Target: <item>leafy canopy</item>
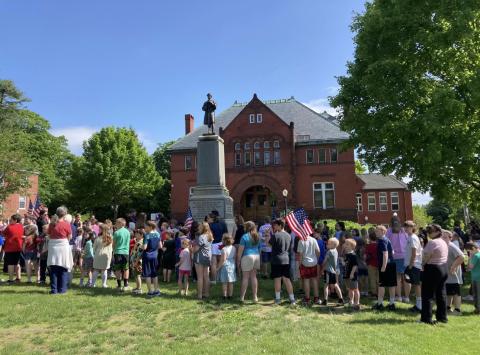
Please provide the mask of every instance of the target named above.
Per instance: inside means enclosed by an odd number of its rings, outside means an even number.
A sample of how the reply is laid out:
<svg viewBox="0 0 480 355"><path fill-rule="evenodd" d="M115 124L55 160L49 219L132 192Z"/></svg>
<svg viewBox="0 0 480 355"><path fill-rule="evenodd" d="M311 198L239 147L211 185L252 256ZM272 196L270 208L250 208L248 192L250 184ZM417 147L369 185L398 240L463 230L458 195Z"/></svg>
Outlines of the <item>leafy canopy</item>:
<svg viewBox="0 0 480 355"><path fill-rule="evenodd" d="M480 2L476 0L419 1L415 0L379 0L367 3L365 13L355 17L352 27L356 47L353 61L348 63L346 75L338 78L340 92L330 101L333 106L340 109L341 128L350 134L349 145L357 148L359 158L365 161L371 171L377 170L385 174L395 173L399 177L411 176L410 186L421 191L432 190L432 194L437 196L454 195L473 198L480 195L480 115Z"/></svg>

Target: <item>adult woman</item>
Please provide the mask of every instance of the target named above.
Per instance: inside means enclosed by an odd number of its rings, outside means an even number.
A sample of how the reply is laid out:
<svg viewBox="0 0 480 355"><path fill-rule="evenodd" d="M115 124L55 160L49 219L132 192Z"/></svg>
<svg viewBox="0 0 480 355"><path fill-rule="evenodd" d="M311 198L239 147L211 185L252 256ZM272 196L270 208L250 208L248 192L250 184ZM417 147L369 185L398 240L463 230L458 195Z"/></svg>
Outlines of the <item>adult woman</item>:
<svg viewBox="0 0 480 355"><path fill-rule="evenodd" d="M423 249L423 270L421 291L422 299L421 322L432 324L439 322L447 323L445 284L448 277L447 267L448 251L448 245L446 239L448 239L450 232L442 230L439 225L433 224L426 229L431 239ZM437 305L436 316L436 321L432 321L432 306L431 302L434 297Z"/></svg>
<svg viewBox="0 0 480 355"><path fill-rule="evenodd" d="M387 232L387 237L390 241L392 245L393 251L393 260L396 265L396 272L397 282L396 291L397 301L400 302L409 303L409 296L411 289L411 285L405 281L405 268L404 261L406 248L407 244L408 236L404 229L402 227L400 220L397 216L393 216L391 220L391 226ZM404 298L401 297L402 293L402 284L404 291Z"/></svg>
<svg viewBox="0 0 480 355"><path fill-rule="evenodd" d="M62 206L57 208L56 214L50 223L48 230L48 235L49 239L48 246L48 253L47 266L49 267L49 271L51 283L51 294L62 294L67 292L68 272L73 268L73 260L69 240L72 236L71 225L71 217L69 214L70 220L67 219L67 208Z"/></svg>
<svg viewBox="0 0 480 355"><path fill-rule="evenodd" d="M249 279L251 284L254 303L258 301L257 294L258 284L256 275L258 270L260 269L260 246L261 248L260 238L255 223L251 221L247 221L245 224L245 233L241 239L237 254L237 267L242 269L242 280L240 296L240 301L243 302L248 285Z"/></svg>
<svg viewBox="0 0 480 355"><path fill-rule="evenodd" d="M93 284L94 286L99 273L101 274L102 282L102 287L107 289L107 270L110 266L111 261L112 257L112 245L113 240L111 232L111 226L105 223L100 225L100 235L95 239L93 247L94 255L93 267L95 271L94 270L93 277Z"/></svg>
<svg viewBox="0 0 480 355"><path fill-rule="evenodd" d="M212 256L211 251L213 236L208 223L204 222L199 225L198 231L199 235L196 239L193 249L194 254L193 258L197 275L197 295L198 299L209 298L209 268Z"/></svg>

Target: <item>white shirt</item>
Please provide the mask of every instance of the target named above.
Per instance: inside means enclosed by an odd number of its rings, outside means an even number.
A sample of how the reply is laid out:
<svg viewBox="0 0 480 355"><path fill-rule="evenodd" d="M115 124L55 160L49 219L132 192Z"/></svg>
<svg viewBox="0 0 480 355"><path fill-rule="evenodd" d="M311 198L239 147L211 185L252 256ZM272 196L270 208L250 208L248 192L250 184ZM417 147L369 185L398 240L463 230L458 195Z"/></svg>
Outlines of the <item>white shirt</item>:
<svg viewBox="0 0 480 355"><path fill-rule="evenodd" d="M404 264L406 267L409 266L411 257L412 255L412 249L414 248L416 252L414 263L413 265L415 268L422 269L422 255L423 249L421 245L420 241L417 235L413 234L407 238L407 243L404 260Z"/></svg>
<svg viewBox="0 0 480 355"><path fill-rule="evenodd" d="M306 267L311 267L317 265L318 259L316 252L319 252L319 247L317 242L314 238L309 236L306 241L300 239L298 247L298 253L302 253L302 265Z"/></svg>

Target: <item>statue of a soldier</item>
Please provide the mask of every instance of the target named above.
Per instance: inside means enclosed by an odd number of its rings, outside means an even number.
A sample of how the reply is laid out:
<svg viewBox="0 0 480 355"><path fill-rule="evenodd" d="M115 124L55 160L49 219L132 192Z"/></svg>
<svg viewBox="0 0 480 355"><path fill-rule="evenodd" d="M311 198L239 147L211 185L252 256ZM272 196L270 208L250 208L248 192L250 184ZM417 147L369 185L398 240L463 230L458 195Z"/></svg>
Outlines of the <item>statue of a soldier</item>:
<svg viewBox="0 0 480 355"><path fill-rule="evenodd" d="M208 134L215 134L214 128L215 118L216 103L212 98L212 96L209 92L207 95L208 100L204 102L202 109L205 113L204 118L204 125L208 125Z"/></svg>

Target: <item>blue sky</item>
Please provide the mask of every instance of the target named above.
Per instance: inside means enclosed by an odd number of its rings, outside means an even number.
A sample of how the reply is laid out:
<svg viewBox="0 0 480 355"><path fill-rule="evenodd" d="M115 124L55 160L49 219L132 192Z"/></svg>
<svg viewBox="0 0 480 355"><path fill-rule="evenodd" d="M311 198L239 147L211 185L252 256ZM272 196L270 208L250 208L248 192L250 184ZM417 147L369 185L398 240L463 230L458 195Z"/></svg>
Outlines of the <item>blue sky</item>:
<svg viewBox="0 0 480 355"><path fill-rule="evenodd" d="M81 153L81 142L101 127L109 125L135 127L147 149L152 152L158 143L177 138L184 134L184 114L191 113L196 119L196 126L201 124L201 106L207 92L212 92L221 112L236 100L248 101L255 92L262 99L286 98L292 96L320 111L328 109L326 98L335 92L337 85L335 76L345 74L345 63L352 58L354 47L349 26L355 13L363 11L364 2L357 0L329 1L325 0L227 1L157 1L89 0L75 1L53 0L32 1L24 0L0 0L0 30L3 35L0 59L0 78L13 80L32 100L27 107L50 120L53 134L64 134L69 140L71 149L77 154Z"/></svg>

